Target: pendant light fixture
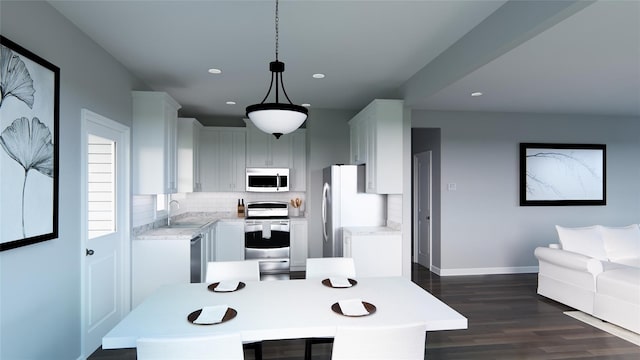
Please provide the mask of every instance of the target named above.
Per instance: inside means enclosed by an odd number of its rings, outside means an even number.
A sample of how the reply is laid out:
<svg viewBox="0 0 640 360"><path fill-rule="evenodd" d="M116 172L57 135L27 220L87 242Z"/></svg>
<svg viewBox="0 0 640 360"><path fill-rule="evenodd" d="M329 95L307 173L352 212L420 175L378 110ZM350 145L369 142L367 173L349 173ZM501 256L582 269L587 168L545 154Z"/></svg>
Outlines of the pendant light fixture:
<svg viewBox="0 0 640 360"><path fill-rule="evenodd" d="M304 107L292 103L285 90L282 75L286 65L278 60L279 23L278 0L276 0L275 15L275 53L276 59L268 65L271 72L271 83L268 91L261 103L252 105L246 107L246 115L261 131L272 134L277 138L284 134L291 133L301 126L307 118L308 110ZM275 103L265 103L271 92L275 81ZM288 103L279 103L279 92L280 86Z"/></svg>

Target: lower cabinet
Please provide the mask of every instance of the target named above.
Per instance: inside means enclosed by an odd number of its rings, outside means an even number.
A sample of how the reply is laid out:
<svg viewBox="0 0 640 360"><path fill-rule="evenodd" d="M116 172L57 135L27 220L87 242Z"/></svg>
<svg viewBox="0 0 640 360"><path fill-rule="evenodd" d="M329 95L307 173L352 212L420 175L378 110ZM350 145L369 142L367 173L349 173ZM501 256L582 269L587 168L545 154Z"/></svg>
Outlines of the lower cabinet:
<svg viewBox="0 0 640 360"><path fill-rule="evenodd" d="M226 221L222 220L216 223L215 246L215 261L235 261L244 260L244 221Z"/></svg>
<svg viewBox="0 0 640 360"><path fill-rule="evenodd" d="M165 285L185 283L190 283L190 277L191 268L190 259L190 241L183 239L178 240L172 239L150 239L148 240L134 240L132 246L132 307L136 307L140 303L159 288Z"/></svg>
<svg viewBox="0 0 640 360"><path fill-rule="evenodd" d="M387 231L375 232L361 231L356 228L343 228L343 253L344 257L353 257L355 264L357 277L379 277L402 276L402 239L401 232L397 231Z"/></svg>
<svg viewBox="0 0 640 360"><path fill-rule="evenodd" d="M307 240L308 227L306 219L298 219L292 218L290 222L290 267L291 271L304 271L306 268L306 262L308 251L308 238Z"/></svg>

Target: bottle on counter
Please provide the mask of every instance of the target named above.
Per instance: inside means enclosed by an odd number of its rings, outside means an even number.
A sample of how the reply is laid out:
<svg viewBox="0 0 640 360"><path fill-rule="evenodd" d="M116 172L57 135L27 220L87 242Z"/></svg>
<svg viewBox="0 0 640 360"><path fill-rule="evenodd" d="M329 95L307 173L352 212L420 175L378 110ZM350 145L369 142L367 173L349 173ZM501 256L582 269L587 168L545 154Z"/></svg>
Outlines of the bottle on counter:
<svg viewBox="0 0 640 360"><path fill-rule="evenodd" d="M237 212L238 216L240 217L244 217L245 212L244 205L244 200L238 199Z"/></svg>

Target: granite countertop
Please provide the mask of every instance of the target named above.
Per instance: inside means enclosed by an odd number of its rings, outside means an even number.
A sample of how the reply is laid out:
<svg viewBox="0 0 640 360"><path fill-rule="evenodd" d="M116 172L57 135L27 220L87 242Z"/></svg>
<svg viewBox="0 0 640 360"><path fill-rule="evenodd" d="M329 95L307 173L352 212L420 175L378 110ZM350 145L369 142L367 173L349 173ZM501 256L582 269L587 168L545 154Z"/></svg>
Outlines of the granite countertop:
<svg viewBox="0 0 640 360"><path fill-rule="evenodd" d="M135 240L189 240L202 233L205 229L219 221L244 221L244 217L240 217L234 212L216 212L214 213L188 213L177 216L172 221L172 227L162 226L150 227L139 229L137 234L133 236ZM134 228L134 234L136 233Z"/></svg>
<svg viewBox="0 0 640 360"><path fill-rule="evenodd" d="M356 226L352 227L344 227L342 231L347 231L354 235L360 236L365 235L386 235L401 234L400 230L392 227L386 226Z"/></svg>

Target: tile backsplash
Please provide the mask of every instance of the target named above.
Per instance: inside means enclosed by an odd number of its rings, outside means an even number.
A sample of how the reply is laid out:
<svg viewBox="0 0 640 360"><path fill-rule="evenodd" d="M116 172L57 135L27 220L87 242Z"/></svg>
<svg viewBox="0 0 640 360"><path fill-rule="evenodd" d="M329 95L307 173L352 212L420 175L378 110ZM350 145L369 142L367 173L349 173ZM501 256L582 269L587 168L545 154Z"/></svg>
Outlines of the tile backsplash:
<svg viewBox="0 0 640 360"><path fill-rule="evenodd" d="M177 200L179 204L179 209L174 205L172 205L172 216L182 214L188 212L236 212L238 199L244 199L245 207L248 202L259 201L281 201L289 203L291 199L300 198L302 201L301 211L305 210L306 201L305 192L267 193L227 192L197 192L193 193L180 193L171 195L171 200ZM133 213L133 226L134 228L146 225L152 223L157 220L155 212L155 195L134 195L132 203Z"/></svg>

